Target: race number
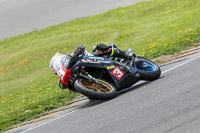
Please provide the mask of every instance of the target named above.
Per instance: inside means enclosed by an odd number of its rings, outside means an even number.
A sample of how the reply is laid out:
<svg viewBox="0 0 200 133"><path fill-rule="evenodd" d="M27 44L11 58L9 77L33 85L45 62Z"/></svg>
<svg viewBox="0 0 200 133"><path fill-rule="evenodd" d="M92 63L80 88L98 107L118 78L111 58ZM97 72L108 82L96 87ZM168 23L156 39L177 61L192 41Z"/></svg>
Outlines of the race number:
<svg viewBox="0 0 200 133"><path fill-rule="evenodd" d="M110 73L117 78L119 81L125 74L119 67L115 67L115 69Z"/></svg>
<svg viewBox="0 0 200 133"><path fill-rule="evenodd" d="M65 72L62 68L62 66L59 70L58 77L59 75L60 80L62 80L62 82L65 74Z"/></svg>
<svg viewBox="0 0 200 133"><path fill-rule="evenodd" d="M67 84L68 86L70 76L71 74L71 70L66 69L62 64L61 62L61 66L59 70L58 77L59 75L59 79L63 84Z"/></svg>

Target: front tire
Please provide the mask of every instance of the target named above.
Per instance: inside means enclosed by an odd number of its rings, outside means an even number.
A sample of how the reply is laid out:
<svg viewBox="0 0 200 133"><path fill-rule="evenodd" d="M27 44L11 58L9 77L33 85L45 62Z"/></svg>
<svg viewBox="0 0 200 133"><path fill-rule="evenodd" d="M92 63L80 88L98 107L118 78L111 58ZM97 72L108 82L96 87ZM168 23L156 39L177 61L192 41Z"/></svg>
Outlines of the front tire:
<svg viewBox="0 0 200 133"><path fill-rule="evenodd" d="M111 99L115 97L117 93L116 89L109 83L103 80L99 79L97 79L99 83L99 86L96 85L93 81L83 78L79 78L75 81L74 86L75 87L77 91L91 99L107 100Z"/></svg>
<svg viewBox="0 0 200 133"><path fill-rule="evenodd" d="M140 73L141 77L141 80L152 81L158 79L160 77L161 73L160 67L151 61L145 58L138 56L137 57L137 58L143 60L143 63L139 65L136 65L137 68L139 73Z"/></svg>

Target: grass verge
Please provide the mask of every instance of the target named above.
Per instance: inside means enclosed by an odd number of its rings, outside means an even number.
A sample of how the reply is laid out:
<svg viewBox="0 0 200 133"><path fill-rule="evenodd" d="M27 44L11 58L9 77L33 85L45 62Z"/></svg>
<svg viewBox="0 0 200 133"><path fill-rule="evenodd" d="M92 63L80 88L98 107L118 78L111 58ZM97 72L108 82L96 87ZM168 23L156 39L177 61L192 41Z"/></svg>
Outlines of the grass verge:
<svg viewBox="0 0 200 133"><path fill-rule="evenodd" d="M37 117L46 111L48 111L70 103L70 100L76 96L76 94L70 95L68 91L64 91L58 88L57 83L57 77L52 73L48 67L50 58L58 51L62 53L71 52L73 51L75 47L81 44L89 44L85 46L89 52L93 45L104 43L108 44L115 42L119 48L126 50L130 47L133 48L138 55L151 59L157 57L168 54L172 54L187 48L195 42L200 40L200 0L157 0L155 1L138 3L134 5L122 8L115 9L108 12L93 16L79 19L58 25L50 27L40 31L36 31L26 34L6 39L0 41L0 119L0 132L4 131L17 124Z"/></svg>

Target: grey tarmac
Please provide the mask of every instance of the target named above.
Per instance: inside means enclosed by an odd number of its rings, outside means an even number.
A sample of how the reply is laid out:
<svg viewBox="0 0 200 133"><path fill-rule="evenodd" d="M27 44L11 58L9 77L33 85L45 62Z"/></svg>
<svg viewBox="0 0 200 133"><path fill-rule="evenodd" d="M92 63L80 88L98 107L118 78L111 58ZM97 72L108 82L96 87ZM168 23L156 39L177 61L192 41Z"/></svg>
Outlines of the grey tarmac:
<svg viewBox="0 0 200 133"><path fill-rule="evenodd" d="M58 24L75 19L101 13L109 10L112 9L119 7L131 5L142 0L0 0L0 40L10 37L41 29L46 28L46 27Z"/></svg>

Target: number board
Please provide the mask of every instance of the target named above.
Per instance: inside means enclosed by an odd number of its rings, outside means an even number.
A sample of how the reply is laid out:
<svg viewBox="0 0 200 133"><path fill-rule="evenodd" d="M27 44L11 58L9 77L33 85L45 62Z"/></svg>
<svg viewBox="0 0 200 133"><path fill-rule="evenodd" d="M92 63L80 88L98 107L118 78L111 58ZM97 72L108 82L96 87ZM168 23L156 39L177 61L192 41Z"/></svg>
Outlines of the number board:
<svg viewBox="0 0 200 133"><path fill-rule="evenodd" d="M115 69L112 69L114 70L110 73L117 78L119 80L126 74L118 67L114 67L116 68Z"/></svg>

